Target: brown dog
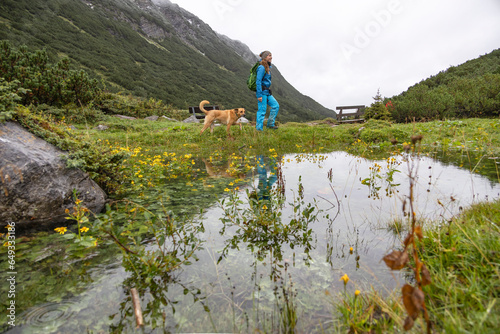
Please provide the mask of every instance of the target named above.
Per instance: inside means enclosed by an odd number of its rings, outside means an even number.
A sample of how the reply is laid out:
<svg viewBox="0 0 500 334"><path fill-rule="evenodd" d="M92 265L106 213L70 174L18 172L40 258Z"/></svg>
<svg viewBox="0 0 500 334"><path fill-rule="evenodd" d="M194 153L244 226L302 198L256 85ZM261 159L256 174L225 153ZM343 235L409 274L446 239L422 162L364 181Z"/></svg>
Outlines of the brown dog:
<svg viewBox="0 0 500 334"><path fill-rule="evenodd" d="M205 110L203 105L209 104L209 101L204 100L199 103L199 109L205 113L204 125L200 133L201 134L211 125L211 132L213 132L213 124L216 119L227 126L227 134L230 139L234 139L233 138L230 133L230 129L231 125L235 125L239 118L245 116L245 108L239 108L224 110ZM240 128L241 130L241 123Z"/></svg>

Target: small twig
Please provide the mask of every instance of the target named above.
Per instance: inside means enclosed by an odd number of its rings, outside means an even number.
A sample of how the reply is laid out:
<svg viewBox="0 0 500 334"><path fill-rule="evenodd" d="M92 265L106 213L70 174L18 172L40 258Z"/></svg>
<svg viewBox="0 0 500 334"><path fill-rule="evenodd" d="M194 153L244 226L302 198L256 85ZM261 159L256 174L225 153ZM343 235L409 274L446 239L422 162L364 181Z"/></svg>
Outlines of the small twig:
<svg viewBox="0 0 500 334"><path fill-rule="evenodd" d="M140 298L138 292L136 288L131 288L130 292L131 294L133 307L136 320L136 328L138 328L144 325L144 324L141 307L140 302Z"/></svg>
<svg viewBox="0 0 500 334"><path fill-rule="evenodd" d="M128 253L135 254L133 255L138 255L137 253L131 250L122 244L115 235L111 232L104 230L104 232L108 234L120 247Z"/></svg>

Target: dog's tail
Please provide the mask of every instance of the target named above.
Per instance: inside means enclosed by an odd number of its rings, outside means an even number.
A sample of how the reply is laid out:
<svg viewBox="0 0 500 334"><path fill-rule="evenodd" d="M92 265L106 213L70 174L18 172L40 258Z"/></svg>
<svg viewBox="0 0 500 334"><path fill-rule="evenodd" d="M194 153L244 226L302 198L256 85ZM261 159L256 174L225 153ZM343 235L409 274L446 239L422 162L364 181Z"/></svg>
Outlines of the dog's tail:
<svg viewBox="0 0 500 334"><path fill-rule="evenodd" d="M204 109L204 105L209 104L210 102L206 100L202 100L204 101L201 101L199 105L199 109L204 113L207 114L208 112L208 111Z"/></svg>

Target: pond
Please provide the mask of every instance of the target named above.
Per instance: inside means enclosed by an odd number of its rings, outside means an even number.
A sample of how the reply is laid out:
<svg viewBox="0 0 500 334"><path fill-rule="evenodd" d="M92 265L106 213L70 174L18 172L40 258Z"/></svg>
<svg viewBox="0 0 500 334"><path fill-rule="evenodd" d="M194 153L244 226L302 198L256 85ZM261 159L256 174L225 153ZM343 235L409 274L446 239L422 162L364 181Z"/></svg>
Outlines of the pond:
<svg viewBox="0 0 500 334"><path fill-rule="evenodd" d="M172 271L147 278L134 270L118 246L100 241L99 247L78 256L72 256L68 249L69 241L53 231L18 236L16 263L18 269L16 304L18 308L16 327L8 327L2 318L2 333L135 333L136 324L130 288L138 288L145 325L142 331L146 333L183 332L250 332L258 329L265 332L278 332L285 310L292 309L297 315L297 331L302 332L333 331L336 313L333 304L340 294L375 290L384 295L404 283L406 272L391 272L382 261L382 257L401 244L407 224L409 207L410 175L414 175L414 210L424 226L446 220L474 202L500 198L499 178L482 176L460 167L430 158L399 155L382 160L369 160L345 153L277 155L270 151L266 156L202 159L186 157L193 167L181 178L138 167L130 193L125 195L153 214L167 207L196 226L196 246L190 254L191 258ZM116 223L143 219L137 207L128 202L119 202ZM150 235L141 242L150 251L156 247ZM346 285L340 278L347 274L350 279ZM0 265L6 267L4 251ZM2 284L2 294L6 295L6 285Z"/></svg>

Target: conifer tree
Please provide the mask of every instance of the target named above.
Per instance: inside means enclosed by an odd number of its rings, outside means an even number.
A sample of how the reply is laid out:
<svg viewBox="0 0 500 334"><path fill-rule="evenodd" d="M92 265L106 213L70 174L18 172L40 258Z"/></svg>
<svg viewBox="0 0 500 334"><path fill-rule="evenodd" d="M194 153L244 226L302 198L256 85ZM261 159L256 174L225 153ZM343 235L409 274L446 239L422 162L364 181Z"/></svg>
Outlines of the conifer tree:
<svg viewBox="0 0 500 334"><path fill-rule="evenodd" d="M372 103L370 107L366 108L365 114L364 116L366 120L371 119L391 121L391 115L387 108L383 103L383 99L380 93L380 89L379 88L375 97L373 97L374 101L374 103Z"/></svg>

